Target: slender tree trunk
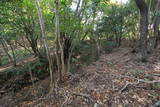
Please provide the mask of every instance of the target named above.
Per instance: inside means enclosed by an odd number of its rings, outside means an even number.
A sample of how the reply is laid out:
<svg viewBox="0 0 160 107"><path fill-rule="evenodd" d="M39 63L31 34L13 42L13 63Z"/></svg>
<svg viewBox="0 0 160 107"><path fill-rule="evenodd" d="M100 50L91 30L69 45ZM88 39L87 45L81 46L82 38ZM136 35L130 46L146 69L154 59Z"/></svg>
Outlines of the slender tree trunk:
<svg viewBox="0 0 160 107"><path fill-rule="evenodd" d="M2 53L0 51L0 66L2 65L2 59L1 58L4 56L1 55Z"/></svg>
<svg viewBox="0 0 160 107"><path fill-rule="evenodd" d="M140 11L140 41L141 55L141 59L142 61L146 61L147 57L147 42L148 28L148 7L144 0L135 0L136 4Z"/></svg>
<svg viewBox="0 0 160 107"><path fill-rule="evenodd" d="M11 49L13 58L13 63L15 67L16 65L16 57L14 49L10 41L7 41L7 42L9 45Z"/></svg>
<svg viewBox="0 0 160 107"><path fill-rule="evenodd" d="M154 45L153 43L154 48L157 48L158 43L159 33L157 32L159 32L160 18L159 16L158 16L155 21L154 24Z"/></svg>
<svg viewBox="0 0 160 107"><path fill-rule="evenodd" d="M25 36L30 45L31 48L34 54L34 55L39 57L39 53L37 44L37 40L33 40L28 37L29 33L27 36ZM27 33L26 32L26 34L27 34ZM30 36L31 36L31 35L30 34Z"/></svg>
<svg viewBox="0 0 160 107"><path fill-rule="evenodd" d="M120 17L121 22L120 27L121 27L120 32L120 34L118 38L118 47L121 46L121 42L123 34L123 18L122 14L123 8L122 0L121 1L121 19Z"/></svg>
<svg viewBox="0 0 160 107"><path fill-rule="evenodd" d="M96 43L96 52L97 50L96 54L98 55L95 56L99 57L101 54L100 42L98 37L97 36ZM99 36L99 35L98 34L98 36Z"/></svg>
<svg viewBox="0 0 160 107"><path fill-rule="evenodd" d="M36 91L36 88L33 77L31 66L30 64L27 64L30 76L33 88L33 91ZM34 96L37 98L37 95Z"/></svg>
<svg viewBox="0 0 160 107"><path fill-rule="evenodd" d="M52 92L54 87L54 83L53 70L53 61L50 54L50 50L49 50L46 38L45 32L45 28L43 19L40 7L39 8L39 4L38 0L35 0L35 6L37 10L39 21L41 32L41 33L43 44L45 48L46 53L49 64L49 68L51 81L50 86L51 84L51 90L50 91Z"/></svg>
<svg viewBox="0 0 160 107"><path fill-rule="evenodd" d="M154 45L153 43L154 48L156 48L158 44L158 39L159 35L158 31L159 32L160 18L160 16L158 15L156 15L153 21L154 25L153 23L154 35ZM155 10L156 12L160 11L160 0L157 0L157 4Z"/></svg>
<svg viewBox="0 0 160 107"><path fill-rule="evenodd" d="M9 51L7 46L4 40L0 40L3 47L4 52L5 52L8 57L11 63L12 61L13 63L13 58L11 56L8 51Z"/></svg>
<svg viewBox="0 0 160 107"><path fill-rule="evenodd" d="M79 8L80 6L81 0L76 1L78 2L76 7L75 16L78 16L79 12Z"/></svg>
<svg viewBox="0 0 160 107"><path fill-rule="evenodd" d="M60 54L61 63L62 71L60 71L61 75L62 73L66 73L65 63L64 58L64 50L63 52L64 48L63 50L63 44L61 40L60 34L59 23L59 0L55 0L55 19L56 19L55 23L56 31L55 30L58 41L58 44L60 48L60 52L61 56ZM60 81L62 81L61 79Z"/></svg>

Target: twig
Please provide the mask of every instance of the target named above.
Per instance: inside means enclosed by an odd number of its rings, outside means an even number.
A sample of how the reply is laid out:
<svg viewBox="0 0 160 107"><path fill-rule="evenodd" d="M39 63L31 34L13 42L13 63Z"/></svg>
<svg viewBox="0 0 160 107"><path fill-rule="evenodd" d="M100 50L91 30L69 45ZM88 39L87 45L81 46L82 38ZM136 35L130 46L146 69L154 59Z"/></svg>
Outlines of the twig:
<svg viewBox="0 0 160 107"><path fill-rule="evenodd" d="M140 81L138 80L137 82L133 83L127 81L125 86L119 91L121 93L127 89L129 85L135 85L139 84Z"/></svg>
<svg viewBox="0 0 160 107"><path fill-rule="evenodd" d="M64 90L65 94L64 97L65 95L65 100L61 105L61 107L63 107L68 100L69 99L71 98L67 96L69 95L68 94L62 87L63 92ZM59 93L60 91L61 89L59 89Z"/></svg>
<svg viewBox="0 0 160 107"><path fill-rule="evenodd" d="M156 76L160 77L160 74L153 74L151 75Z"/></svg>
<svg viewBox="0 0 160 107"><path fill-rule="evenodd" d="M90 97L91 96L86 94L80 93L72 93L72 95L81 96L86 98L92 101L93 103L94 100Z"/></svg>
<svg viewBox="0 0 160 107"><path fill-rule="evenodd" d="M66 97L65 101L62 103L61 107L62 107L67 103L65 102L69 102L67 101L72 97Z"/></svg>
<svg viewBox="0 0 160 107"><path fill-rule="evenodd" d="M136 79L140 81L138 82L142 82L150 84L155 83L160 83L160 80L156 81L156 80L151 81L147 81L142 79Z"/></svg>
<svg viewBox="0 0 160 107"><path fill-rule="evenodd" d="M132 85L127 81L125 86L123 87L121 88L123 89L120 89L119 93L121 93L125 90L126 90L129 85Z"/></svg>

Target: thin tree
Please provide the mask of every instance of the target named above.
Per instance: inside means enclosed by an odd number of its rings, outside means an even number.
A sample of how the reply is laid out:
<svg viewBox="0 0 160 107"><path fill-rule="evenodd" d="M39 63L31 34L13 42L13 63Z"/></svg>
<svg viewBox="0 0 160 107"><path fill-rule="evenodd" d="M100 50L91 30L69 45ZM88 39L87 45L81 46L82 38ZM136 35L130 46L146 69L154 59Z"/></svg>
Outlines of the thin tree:
<svg viewBox="0 0 160 107"><path fill-rule="evenodd" d="M14 62L14 60L10 54L9 55L9 50L5 40L4 39L0 39L1 44L5 53L8 57L10 62Z"/></svg>
<svg viewBox="0 0 160 107"><path fill-rule="evenodd" d="M38 0L35 0L35 6L37 10L39 21L41 32L41 36L43 44L41 45L45 45L44 46L46 53L49 64L49 68L51 81L50 86L51 84L51 90L49 91L53 91L54 86L54 82L53 78L54 80L53 75L53 62L50 54L50 50L49 50L46 38L45 30L44 21L42 16L41 9L40 9Z"/></svg>
<svg viewBox="0 0 160 107"><path fill-rule="evenodd" d="M61 70L59 70L60 74L60 81L64 81L62 79L63 75L62 74L66 73L65 63L64 59L63 42L62 44L63 40L62 41L60 36L60 32L59 23L60 25L59 20L59 0L55 0L55 28L56 38L57 40L56 41L58 42L56 48L60 47L60 54L61 66ZM58 56L58 53L57 54Z"/></svg>
<svg viewBox="0 0 160 107"><path fill-rule="evenodd" d="M160 16L157 14L160 10L160 0L156 0L156 2L155 6L156 4L155 13L156 11L155 16L153 22L154 36L154 43L153 44L154 48L156 48L158 44L159 30L160 20Z"/></svg>

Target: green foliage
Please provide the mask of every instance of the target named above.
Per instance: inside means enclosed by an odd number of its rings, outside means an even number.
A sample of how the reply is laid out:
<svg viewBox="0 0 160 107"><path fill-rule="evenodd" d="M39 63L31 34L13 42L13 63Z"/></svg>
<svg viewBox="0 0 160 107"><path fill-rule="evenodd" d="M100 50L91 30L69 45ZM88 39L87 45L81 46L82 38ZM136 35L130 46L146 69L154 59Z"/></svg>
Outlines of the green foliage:
<svg viewBox="0 0 160 107"><path fill-rule="evenodd" d="M111 0L83 0L82 5L77 12L71 8L72 2L71 0L60 0L59 13L60 11L60 32L71 38L73 41L73 45L76 45L76 49L74 49L75 53L80 53L85 54L82 60L86 60L90 62L90 58L92 50L94 48L93 43L80 43L79 41L82 39L93 39L100 40L101 45L106 52L110 52L116 45L116 43L112 41L104 41L101 39L107 38L111 38L113 41L116 37L129 38L130 36L134 37L136 35L138 27L138 12L135 5L133 0L130 0L129 3L121 5L119 4L113 4L108 2ZM25 37L27 41L31 44L31 42L35 43L35 47L39 45L42 45L40 40L41 36L39 22L37 12L34 4L34 0L19 0L13 1L9 0L0 3L0 9L3 11L0 11L0 26L2 26L0 29L0 38L11 41L19 39L17 38ZM48 40L52 41L55 37L54 33L55 26L55 22L54 18L55 16L54 9L54 5L52 0L40 0L39 3L41 9L45 24L45 30ZM29 54L23 50L15 50L16 58L21 59L25 57ZM34 65L33 68L34 70L38 66L43 66L44 63L48 63L45 60L43 64L39 63ZM41 54L41 49L37 49ZM156 12L156 15L159 15L159 12ZM3 65L7 59L4 59ZM41 56L45 55L43 52ZM39 70L36 72L42 72Z"/></svg>
<svg viewBox="0 0 160 107"><path fill-rule="evenodd" d="M112 50L116 47L116 42L111 41L101 40L101 46L103 51L105 51L105 53L109 53L113 51Z"/></svg>
<svg viewBox="0 0 160 107"><path fill-rule="evenodd" d="M14 68L6 71L8 73L13 76L18 75L24 74L24 73L28 72L28 70L27 66L23 66L23 67Z"/></svg>
<svg viewBox="0 0 160 107"><path fill-rule="evenodd" d="M31 69L38 73L40 73L44 72L45 69L42 67L46 65L47 64L42 62L38 62L34 64L31 66ZM37 68L38 68L38 69L37 70Z"/></svg>
<svg viewBox="0 0 160 107"><path fill-rule="evenodd" d="M0 65L5 65L9 63L9 60L7 56L5 56L1 57L1 58L0 62L1 60Z"/></svg>
<svg viewBox="0 0 160 107"><path fill-rule="evenodd" d="M135 33L137 29L136 29L135 25L138 21L137 13L137 9L135 7L133 2L129 2L128 4L122 5L113 4L109 4L109 6L105 8L103 8L103 11L104 15L101 20L97 25L96 32L98 33L102 33L100 34L105 33L108 37L113 38L115 38L117 36L123 36L123 38L126 38L130 36L134 36L135 34L133 35L134 31Z"/></svg>
<svg viewBox="0 0 160 107"><path fill-rule="evenodd" d="M9 31L11 32L0 32L0 39L5 39L6 41L15 40L16 40L16 34L17 33L13 32Z"/></svg>
<svg viewBox="0 0 160 107"><path fill-rule="evenodd" d="M31 56L29 52L25 50L15 50L15 54L17 61L19 61L29 57L30 56Z"/></svg>
<svg viewBox="0 0 160 107"><path fill-rule="evenodd" d="M90 44L90 43L86 41L82 41L82 42L78 44L74 50L75 54L74 52L75 55L79 55L80 57L79 61L82 62L83 62L84 66L86 64L87 65L91 63L93 59L91 58L93 58L92 55L92 44Z"/></svg>
<svg viewBox="0 0 160 107"><path fill-rule="evenodd" d="M40 78L44 78L47 74L48 76L48 72L46 70L46 66L45 68L46 64L45 63L41 63L37 62L38 63L32 63L31 65L27 65L27 64L21 67L16 67L6 71L6 73L12 76L21 75L28 73L29 75L30 70L29 70L30 68L33 74L33 76Z"/></svg>
<svg viewBox="0 0 160 107"><path fill-rule="evenodd" d="M160 16L160 10L158 11L159 10L155 10L151 13L153 18L153 16Z"/></svg>

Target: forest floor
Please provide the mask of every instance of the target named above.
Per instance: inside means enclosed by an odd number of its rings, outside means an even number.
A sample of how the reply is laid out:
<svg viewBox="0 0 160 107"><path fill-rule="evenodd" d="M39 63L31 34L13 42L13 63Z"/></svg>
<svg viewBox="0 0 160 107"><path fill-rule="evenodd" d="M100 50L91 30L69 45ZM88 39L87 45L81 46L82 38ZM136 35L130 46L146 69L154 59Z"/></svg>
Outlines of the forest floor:
<svg viewBox="0 0 160 107"><path fill-rule="evenodd" d="M48 89L49 91L49 78L44 79L39 81L34 84L34 87L31 85L20 90L14 97L6 96L0 99L0 105L6 105L9 103L11 107L15 104L21 107L28 107L33 106L40 107L38 106L45 107L149 107L159 101L160 101L160 50L156 50L154 53L149 56L147 62L143 63L139 61L139 54L130 52L133 50L130 48L126 48L120 47L122 48L117 48L113 50L113 52L109 54L105 54L101 55L99 59L88 66L84 66L81 70L79 70L72 75L68 76L65 83L59 84L55 90L56 93L47 95L45 94Z"/></svg>

